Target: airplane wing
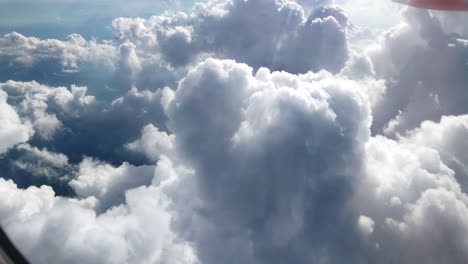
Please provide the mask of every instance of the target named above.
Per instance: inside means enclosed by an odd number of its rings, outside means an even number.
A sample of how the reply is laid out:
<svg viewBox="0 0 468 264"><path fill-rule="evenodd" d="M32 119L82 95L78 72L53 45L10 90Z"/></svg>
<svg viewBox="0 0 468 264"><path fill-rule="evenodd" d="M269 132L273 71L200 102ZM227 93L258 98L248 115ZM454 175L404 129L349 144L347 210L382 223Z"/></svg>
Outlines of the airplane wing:
<svg viewBox="0 0 468 264"><path fill-rule="evenodd" d="M28 262L23 256L16 248L2 229L0 226L0 264L27 264Z"/></svg>
<svg viewBox="0 0 468 264"><path fill-rule="evenodd" d="M395 2L419 8L438 10L455 11L468 11L468 0L392 0Z"/></svg>

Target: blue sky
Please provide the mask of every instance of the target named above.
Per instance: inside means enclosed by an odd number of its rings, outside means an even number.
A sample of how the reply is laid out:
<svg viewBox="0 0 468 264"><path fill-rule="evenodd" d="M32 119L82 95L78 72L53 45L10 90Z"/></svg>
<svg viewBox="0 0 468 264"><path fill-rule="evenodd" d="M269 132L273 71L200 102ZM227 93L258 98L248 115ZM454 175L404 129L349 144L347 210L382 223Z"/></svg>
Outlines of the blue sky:
<svg viewBox="0 0 468 264"><path fill-rule="evenodd" d="M83 1L75 0L0 0L0 34L4 34L8 32L15 31L29 35L33 35L48 38L62 38L66 36L71 32L79 33L87 37L96 37L101 38L111 36L107 28L115 17L147 17L153 15L157 15L165 11L176 10L185 10L193 5L195 1L189 0L178 1L150 0L137 0L131 1L119 0L115 1L109 0L85 0Z"/></svg>

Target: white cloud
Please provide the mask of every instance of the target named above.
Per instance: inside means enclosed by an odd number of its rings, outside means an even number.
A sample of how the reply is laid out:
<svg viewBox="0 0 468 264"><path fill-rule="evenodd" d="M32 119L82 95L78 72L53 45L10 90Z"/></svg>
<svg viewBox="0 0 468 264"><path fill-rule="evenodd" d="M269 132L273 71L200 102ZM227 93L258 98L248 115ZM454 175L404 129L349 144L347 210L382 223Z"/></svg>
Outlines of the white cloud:
<svg viewBox="0 0 468 264"><path fill-rule="evenodd" d="M167 208L170 203L157 187L141 187L127 192L125 196L125 203L99 215L89 207L93 200L78 200L56 197L50 187L44 186L40 188L30 187L25 190L18 189L13 182L0 179L0 188L3 197L0 203L0 222L17 245L28 258L36 263L143 263L196 263L196 258L193 251L186 242L178 240L175 234L170 231L170 226L172 217Z"/></svg>
<svg viewBox="0 0 468 264"><path fill-rule="evenodd" d="M363 236L366 237L367 237L373 234L375 224L373 220L369 217L364 215L360 215L358 219L358 227Z"/></svg>
<svg viewBox="0 0 468 264"><path fill-rule="evenodd" d="M287 0L231 1L200 2L190 13L169 13L149 18L118 18L112 23L117 39L98 43L72 34L67 41L43 40L12 33L0 38L0 59L10 67L0 69L0 75L33 79L39 75L8 74L12 67L50 73L39 82L8 81L0 84L0 122L0 160L1 176L16 181L0 179L0 223L27 257L36 263L247 263L380 263L384 260L397 263L468 263L468 154L467 81L466 74L468 54L464 26L454 26L465 17L411 10L403 12L402 22L373 39L373 31L355 26L352 20L366 12L365 20L382 10L387 13L371 26L380 27L394 18L393 3L376 2L364 7L363 1L334 1L346 9L335 6L319 6L319 1L310 1L310 15L307 20L301 6ZM83 71L101 75L100 64L112 67L101 81L91 80L89 88L71 84L90 75L75 75ZM52 76L63 75L66 85L55 85ZM59 62L59 69L44 67L47 61Z"/></svg>
<svg viewBox="0 0 468 264"><path fill-rule="evenodd" d="M446 164L455 171L457 180L466 193L468 190L468 154L466 150L468 149L468 116L464 115L460 116L443 116L439 124L429 121L423 122L420 128L408 132L407 139L404 139L421 145L430 147L438 151L444 163Z"/></svg>
<svg viewBox="0 0 468 264"><path fill-rule="evenodd" d="M161 155L170 155L174 147L174 135L170 135L165 132L160 131L158 128L151 124L143 127L141 138L133 142L126 145L127 148L133 151L141 152L145 154L150 160L157 161Z"/></svg>
<svg viewBox="0 0 468 264"><path fill-rule="evenodd" d="M161 102L167 115L170 134L150 125L143 128L141 139L127 145L132 149L145 152L151 159L159 160L156 166L136 166L125 163L118 167L88 158L80 164L77 178L69 183L78 195L78 199L56 197L49 187L18 189L12 182L2 180L0 185L10 197L25 197L13 202L5 200L1 206L1 222L28 257L41 263L70 261L101 262L172 262L176 259L184 263L228 263L241 261L245 263L279 263L292 260L321 260L331 263L374 261L384 258L394 258L400 263L410 263L423 252L427 263L445 262L456 263L466 261L465 246L458 247L452 256L441 246L445 243L461 244L466 234L465 214L468 200L457 180L460 176L454 165L466 155L462 144L459 149L442 139L451 130L454 143L466 138L466 117L446 117L440 124L427 123L394 141L382 136L370 137L371 103L363 87L369 85L369 77L350 81L351 74L333 75L325 71L298 75L261 68L255 73L252 67L232 61L209 59L193 68L174 91L167 89L159 93L141 92L134 88L124 97L114 102L112 107L130 105L134 102ZM441 224L442 230L435 233L426 232L437 228ZM101 252L120 252L106 255Z"/></svg>
<svg viewBox="0 0 468 264"><path fill-rule="evenodd" d="M427 120L438 121L442 115L458 115L466 113L468 110L463 98L468 96L466 88L466 78L468 55L468 49L453 31L445 31L439 19L431 13L425 10L417 10L409 9L404 14L404 20L397 26L383 33L380 37L376 45L371 45L365 52L370 58L377 77L386 80L387 89L380 102L373 109L374 117L373 132L378 133L386 132L391 136L419 126L422 121Z"/></svg>
<svg viewBox="0 0 468 264"><path fill-rule="evenodd" d="M68 162L68 157L63 154L51 152L44 148L42 149L32 146L28 144L22 144L17 146L15 150L19 152L19 157L15 159L12 163L16 168L26 171L32 175L38 177L59 178L65 181L73 175L66 175L70 170L70 165Z"/></svg>
<svg viewBox="0 0 468 264"><path fill-rule="evenodd" d="M228 58L247 63L256 68L264 66L274 70L285 70L296 73L324 69L337 72L343 65L348 53L346 30L346 26L336 22L341 18L341 11L335 8L328 10L327 16L313 16L306 20L302 8L295 3L282 0L273 1L269 0L254 1L232 0L224 3L217 1L210 1L196 4L192 12L188 14L181 13L156 16L146 20L139 18L133 19L119 18L113 21L113 27L121 41L130 41L136 44L140 50L158 51L163 59L175 67L185 65L200 56L214 56L220 58ZM261 9L261 15L257 14Z"/></svg>
<svg viewBox="0 0 468 264"><path fill-rule="evenodd" d="M0 154L2 154L15 145L22 142L26 142L34 133L30 123L22 122L20 118L14 108L10 105L7 102L8 95L4 92L0 90L0 123L2 124L0 128Z"/></svg>
<svg viewBox="0 0 468 264"><path fill-rule="evenodd" d="M352 203L364 214L372 218L374 223L374 231L369 239L380 246L376 248L369 248L368 255L370 262L377 262L382 259L392 259L399 263L413 263L417 259L422 260L426 263L464 263L468 258L468 248L466 244L466 238L468 227L466 220L466 214L468 210L468 196L461 189L457 180L460 176L467 177L452 170L453 166L447 158L442 158L437 149L431 148L424 142L418 141L416 136L424 131L428 133L433 132L438 135L441 128L447 128L456 123L464 122L465 117L449 117L439 124L427 123L420 129L411 132L412 136L395 141L379 136L371 139L367 145L366 176L360 186L356 191L357 196ZM466 138L466 133L456 133L458 141Z"/></svg>
<svg viewBox="0 0 468 264"><path fill-rule="evenodd" d="M144 166L136 167L124 162L120 167L114 167L108 164L89 158L85 158L80 164L77 172L78 176L69 182L69 184L80 198L95 197L98 201L98 211L104 211L113 206L121 204L124 200L124 195L127 190L141 186L146 186L150 184L154 173L154 166Z"/></svg>
<svg viewBox="0 0 468 264"><path fill-rule="evenodd" d="M115 57L116 51L115 47L107 43L97 43L94 41L86 41L81 35L77 34L69 35L66 41L62 41L53 39L42 40L34 37L27 37L15 32L13 32L0 37L0 55L12 58L12 62L31 66L40 60L55 59L60 61L63 71L76 71L80 69L80 64L89 61L93 61L98 62L104 65L113 61Z"/></svg>
<svg viewBox="0 0 468 264"><path fill-rule="evenodd" d="M70 90L64 87L50 87L45 85L41 85L35 82L21 82L9 81L5 83L0 83L0 89L8 94L12 97L12 106L15 108L22 120L32 123L34 129L42 137L46 139L50 139L61 125L61 123L57 117L57 114L65 114L73 116L80 115L84 108L94 103L94 97L86 95L87 87L79 87L72 85Z"/></svg>

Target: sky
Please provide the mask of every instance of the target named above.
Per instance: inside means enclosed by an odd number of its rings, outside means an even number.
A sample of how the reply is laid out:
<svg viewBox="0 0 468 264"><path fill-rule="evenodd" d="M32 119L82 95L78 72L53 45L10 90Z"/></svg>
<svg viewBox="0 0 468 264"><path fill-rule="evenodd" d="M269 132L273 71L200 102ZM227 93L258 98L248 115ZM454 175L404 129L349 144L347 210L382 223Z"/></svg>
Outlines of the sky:
<svg viewBox="0 0 468 264"><path fill-rule="evenodd" d="M167 11L187 10L193 5L195 1L189 0L180 1L170 0L139 0L135 1L113 0L86 0L82 1L78 0L42 0L38 1L30 0L19 0L15 1L7 0L0 0L0 15L2 18L0 22L0 33L5 34L12 31L16 31L24 34L38 36L45 38L64 38L71 32L77 32L89 38L97 38L112 37L112 33L108 28L113 19L117 17L148 17L152 15L157 15Z"/></svg>
<svg viewBox="0 0 468 264"><path fill-rule="evenodd" d="M249 264L310 263L331 264L392 263L413 264L468 263L468 59L468 13L435 11L408 8L390 1L346 0L290 0L124 1L116 0L78 1L72 0L0 1L0 223L12 241L31 263L76 263Z"/></svg>

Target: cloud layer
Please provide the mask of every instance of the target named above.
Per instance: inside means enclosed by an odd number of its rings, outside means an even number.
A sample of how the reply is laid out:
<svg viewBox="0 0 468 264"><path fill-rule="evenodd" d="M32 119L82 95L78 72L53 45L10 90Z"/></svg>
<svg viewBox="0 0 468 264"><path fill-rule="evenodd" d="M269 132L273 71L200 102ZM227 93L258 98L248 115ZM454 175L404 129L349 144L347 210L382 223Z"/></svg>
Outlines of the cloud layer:
<svg viewBox="0 0 468 264"><path fill-rule="evenodd" d="M362 27L350 20L365 9L351 8L349 1L215 0L195 4L190 12L170 12L148 18L117 18L111 23L116 38L102 41L88 40L74 33L65 40L41 39L11 32L0 39L0 224L27 258L34 263L178 263L182 264L249 263L466 263L468 259L468 109L465 101L468 96L468 37L464 14L455 16L412 9L404 10L392 27L380 30Z"/></svg>

